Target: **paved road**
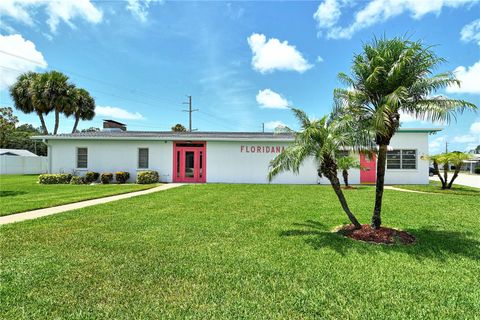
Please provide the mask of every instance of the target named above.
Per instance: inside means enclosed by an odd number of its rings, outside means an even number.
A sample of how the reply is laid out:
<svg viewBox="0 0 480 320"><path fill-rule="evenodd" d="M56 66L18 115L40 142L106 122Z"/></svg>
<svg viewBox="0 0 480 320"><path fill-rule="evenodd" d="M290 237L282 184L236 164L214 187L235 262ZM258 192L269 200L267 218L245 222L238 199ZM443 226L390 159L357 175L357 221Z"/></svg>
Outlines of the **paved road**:
<svg viewBox="0 0 480 320"><path fill-rule="evenodd" d="M77 209L119 200L152 193L178 187L184 185L180 183L168 183L170 184L165 184L149 189L101 198L89 200L63 205L19 213L0 217L0 225L23 221L33 219Z"/></svg>
<svg viewBox="0 0 480 320"><path fill-rule="evenodd" d="M473 187L480 188L480 175L472 175L468 174L460 173L458 177L455 179L454 184L456 184ZM431 179L429 180L439 181L439 180L438 176L434 176L429 178ZM454 173L449 173L449 181L453 174Z"/></svg>

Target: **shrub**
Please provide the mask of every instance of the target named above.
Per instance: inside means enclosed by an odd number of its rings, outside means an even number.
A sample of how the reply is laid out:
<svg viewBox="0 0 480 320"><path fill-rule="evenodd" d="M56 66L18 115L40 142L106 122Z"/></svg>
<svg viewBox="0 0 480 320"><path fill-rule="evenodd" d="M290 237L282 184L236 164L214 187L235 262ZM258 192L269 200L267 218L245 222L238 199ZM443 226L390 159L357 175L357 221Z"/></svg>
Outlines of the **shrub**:
<svg viewBox="0 0 480 320"><path fill-rule="evenodd" d="M129 172L126 172L120 171L115 173L115 178L118 183L122 184L126 182L130 177L130 176Z"/></svg>
<svg viewBox="0 0 480 320"><path fill-rule="evenodd" d="M157 183L159 180L159 175L157 171L154 171L150 170L148 171L144 171L138 172L137 177L137 183L140 184L144 184Z"/></svg>
<svg viewBox="0 0 480 320"><path fill-rule="evenodd" d="M68 184L73 176L70 174L40 174L38 178L38 183L43 184Z"/></svg>
<svg viewBox="0 0 480 320"><path fill-rule="evenodd" d="M99 176L100 176L99 173L95 172L87 172L85 176L85 182L88 183L92 183L98 180Z"/></svg>
<svg viewBox="0 0 480 320"><path fill-rule="evenodd" d="M83 177L79 176L72 176L71 181L70 179L70 184L74 184L78 185L81 184L85 184L85 179Z"/></svg>
<svg viewBox="0 0 480 320"><path fill-rule="evenodd" d="M476 167L474 171L476 174L480 174L480 167Z"/></svg>
<svg viewBox="0 0 480 320"><path fill-rule="evenodd" d="M100 175L100 179L103 184L109 184L113 179L113 174L111 173L103 173Z"/></svg>

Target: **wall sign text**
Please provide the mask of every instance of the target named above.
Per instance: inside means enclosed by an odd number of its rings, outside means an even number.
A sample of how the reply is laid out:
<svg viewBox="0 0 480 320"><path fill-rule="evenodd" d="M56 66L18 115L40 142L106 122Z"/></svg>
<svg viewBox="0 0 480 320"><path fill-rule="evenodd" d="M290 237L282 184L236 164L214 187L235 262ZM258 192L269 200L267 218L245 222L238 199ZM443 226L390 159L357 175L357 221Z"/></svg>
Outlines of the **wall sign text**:
<svg viewBox="0 0 480 320"><path fill-rule="evenodd" d="M286 148L283 146L251 146L241 145L240 148L240 152L243 153L280 153Z"/></svg>

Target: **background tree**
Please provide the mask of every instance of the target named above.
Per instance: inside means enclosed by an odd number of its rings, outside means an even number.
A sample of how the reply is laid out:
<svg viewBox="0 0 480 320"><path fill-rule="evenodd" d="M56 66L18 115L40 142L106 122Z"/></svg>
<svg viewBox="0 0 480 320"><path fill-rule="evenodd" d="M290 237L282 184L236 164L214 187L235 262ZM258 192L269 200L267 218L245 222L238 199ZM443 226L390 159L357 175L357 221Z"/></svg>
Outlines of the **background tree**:
<svg viewBox="0 0 480 320"><path fill-rule="evenodd" d="M360 164L358 160L351 156L342 156L344 157L339 157L337 161L338 168L342 173L343 178L345 186L345 187L349 187L348 178L349 175L348 170L355 168L362 169L363 169Z"/></svg>
<svg viewBox="0 0 480 320"><path fill-rule="evenodd" d="M177 124L170 129L174 132L185 132L187 131L185 127L181 124Z"/></svg>
<svg viewBox="0 0 480 320"><path fill-rule="evenodd" d="M31 137L35 135L42 135L44 130L40 128L36 128L30 124L23 124L17 127L18 119L14 114L12 108L8 107L5 107L0 109L0 148L15 149L24 149L32 152L38 155L45 156L47 155L47 146L42 142L36 140L32 140Z"/></svg>
<svg viewBox="0 0 480 320"><path fill-rule="evenodd" d="M97 132L101 131L101 129L96 127L89 127L91 128L83 129L79 132L85 133L86 132Z"/></svg>
<svg viewBox="0 0 480 320"><path fill-rule="evenodd" d="M77 130L78 124L80 120L92 120L95 115L95 101L85 89L79 88L75 88L73 94L74 95L73 99L73 103L69 105L71 108L65 109L65 113L67 116L72 115L75 117L74 127L73 125L72 133L75 133Z"/></svg>
<svg viewBox="0 0 480 320"><path fill-rule="evenodd" d="M361 136L347 130L348 126L344 126L325 117L319 120L309 120L306 114L302 111L298 109L292 109L296 117L300 123L301 129L299 132L293 132L295 136L294 142L274 158L270 163L270 168L268 176L269 182L281 172L288 171L299 172L300 167L305 160L309 158L314 158L321 174L328 179L344 211L355 228L361 228L361 225L355 216L351 211L341 189L339 180L337 176L338 165L337 158L345 148L354 145L366 145L355 141Z"/></svg>
<svg viewBox="0 0 480 320"><path fill-rule="evenodd" d="M350 114L356 117L359 124L363 125L365 130L371 130L375 135L375 140L378 147L376 187L375 205L372 217L372 228L379 228L381 224L381 216L387 149L393 136L400 126L400 114L405 113L422 120L450 122L451 118L467 109L476 109L475 105L466 101L433 95L437 90L452 85L461 85L451 72L432 75L433 71L445 60L437 56L430 46L426 46L421 42L416 42L401 38L387 39L383 38L379 39L375 38L371 43L366 43L363 47L363 52L354 56L353 63L351 69L352 76L341 73L337 76L349 89L335 89L335 97L339 102L336 112L338 116Z"/></svg>
<svg viewBox="0 0 480 320"><path fill-rule="evenodd" d="M15 127L18 122L18 118L13 114L13 109L10 107L0 107L0 148L8 148L8 142L10 138L15 130Z"/></svg>
<svg viewBox="0 0 480 320"><path fill-rule="evenodd" d="M33 82L32 93L32 100L35 106L36 105L47 114L52 111L55 113L55 121L53 134L57 134L59 126L60 114L71 108L75 101L75 86L68 82L68 77L62 73L57 71L50 71L39 75L37 79Z"/></svg>
<svg viewBox="0 0 480 320"><path fill-rule="evenodd" d="M27 72L19 76L16 81L10 88L10 94L14 103L15 108L27 114L34 112L37 113L41 123L43 134L48 134L48 130L44 119L44 115L48 111L41 106L43 105L35 104L33 100L33 91L35 83L37 82L40 75L34 72Z"/></svg>

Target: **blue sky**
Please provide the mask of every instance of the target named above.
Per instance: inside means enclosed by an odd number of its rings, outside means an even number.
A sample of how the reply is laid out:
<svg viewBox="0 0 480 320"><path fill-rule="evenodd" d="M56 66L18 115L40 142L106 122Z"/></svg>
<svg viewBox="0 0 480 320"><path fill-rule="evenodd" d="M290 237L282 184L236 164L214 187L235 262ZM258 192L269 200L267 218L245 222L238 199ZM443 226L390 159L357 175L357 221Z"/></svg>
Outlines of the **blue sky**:
<svg viewBox="0 0 480 320"><path fill-rule="evenodd" d="M2 0L0 7L0 106L12 106L7 89L19 73L31 70L42 71L55 69L64 72L78 86L87 89L96 100L98 114L93 121L80 123L80 128L101 127L101 119L112 118L127 124L130 130L167 130L176 123L188 124L187 113L181 111L187 95L193 95L193 107L201 110L194 113L193 127L200 130L231 131L260 131L264 122L268 131L281 123L295 128L295 121L285 105L293 105L304 109L313 117L319 117L331 111L333 88L341 86L336 77L339 71L348 72L353 54L361 51L362 42L369 41L374 35L391 37L405 35L437 46L436 52L448 60L438 71L454 70L463 82L462 88L437 92L453 97L466 99L480 106L480 2L467 0L377 0L365 1L345 0L266 2L212 2L106 1L32 1ZM468 112L449 125L422 123L404 116L404 127L445 127L444 131L430 138L430 150L433 154L443 149L446 140L452 150L465 150L480 144L480 113ZM40 124L37 117L16 112L22 123ZM61 132L71 132L73 119L61 119ZM53 114L46 119L49 128L53 128Z"/></svg>

